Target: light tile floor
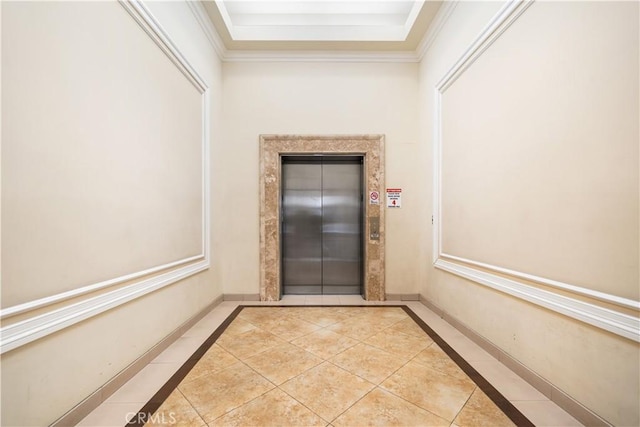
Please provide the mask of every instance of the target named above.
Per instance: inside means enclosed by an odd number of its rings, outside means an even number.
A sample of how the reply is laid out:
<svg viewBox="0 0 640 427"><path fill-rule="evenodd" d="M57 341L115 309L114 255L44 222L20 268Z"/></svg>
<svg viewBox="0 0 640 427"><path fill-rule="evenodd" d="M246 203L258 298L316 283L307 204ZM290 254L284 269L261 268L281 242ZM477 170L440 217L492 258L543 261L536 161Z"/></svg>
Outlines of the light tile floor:
<svg viewBox="0 0 640 427"><path fill-rule="evenodd" d="M321 426L404 425L485 426L513 425L495 405L401 308L366 309L348 305L401 305L396 301L369 303L356 296L285 296L283 300L275 303L224 301L77 425L84 426L123 426L159 389L230 314L240 305L339 305L325 308L297 307L245 308L166 400L148 425L220 426L317 425ZM580 426L580 423L474 343L419 302L403 302L482 375L534 424L540 426Z"/></svg>

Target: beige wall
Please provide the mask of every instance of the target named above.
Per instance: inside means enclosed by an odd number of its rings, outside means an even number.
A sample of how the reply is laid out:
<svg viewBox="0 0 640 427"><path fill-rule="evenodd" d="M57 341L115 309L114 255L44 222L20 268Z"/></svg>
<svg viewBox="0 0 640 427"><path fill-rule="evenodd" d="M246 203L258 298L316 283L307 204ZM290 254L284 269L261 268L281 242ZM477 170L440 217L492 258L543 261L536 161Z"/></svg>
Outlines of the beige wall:
<svg viewBox="0 0 640 427"><path fill-rule="evenodd" d="M24 4L8 3L5 8L3 63L4 92L3 161L3 239L2 300L4 308L104 280L190 257L202 253L202 98L199 91L151 40L117 3L81 4ZM115 36L99 37L117 27ZM65 21L74 18L73 26Z"/></svg>
<svg viewBox="0 0 640 427"><path fill-rule="evenodd" d="M258 294L259 279L258 134L386 134L386 186L403 188L403 208L387 211L386 293L419 293L614 425L638 425L639 348L637 343L432 267L432 251L434 88L503 4L492 2L460 2L420 64L316 62L228 63L222 65L184 2L148 2L148 7L210 88L211 269L2 355L2 425L44 425L54 421L220 294ZM625 298L638 300L638 3L535 3L443 94L443 245L447 252ZM193 113L162 123L164 131L132 118L166 106L167 97L178 96L186 110L194 109L193 93L158 53L151 41L117 3L3 3L2 138L2 240L3 308L191 254L198 234L194 224L198 186L192 176L195 152ZM156 79L146 97L131 97L133 76L118 69L129 54L128 65L147 68L136 77ZM13 43L29 43L42 54L29 57L30 50L16 49L28 68L7 74L4 55ZM136 198L136 211L93 211L95 196L104 202ZM105 143L115 163L100 176L83 179L82 168L98 168ZM51 269L26 269L37 253L58 259ZM40 25L44 8L66 11L54 27ZM46 167L20 179L33 165L18 167L16 159L38 158ZM170 245L152 245L157 226L169 231ZM86 50L65 49L52 57L46 45L53 40ZM141 220L168 201L173 205L149 223ZM176 182L162 171L178 157ZM23 220L38 221L40 233L20 238L32 228ZM118 123L99 132L103 117L118 118ZM91 110L78 108L87 91L91 91ZM144 190L113 185L122 181L139 183ZM69 236L58 253L51 249L61 236ZM157 151L153 143L168 132L172 134ZM7 255L8 246L22 250L24 256ZM77 67L93 66L92 73L78 73ZM44 279L42 287L25 283ZM15 35L33 32L18 42ZM156 175L134 175L140 169ZM70 101L57 104L61 93ZM85 37L73 36L80 26ZM115 85L90 84L90 79ZM49 239L40 247L37 236ZM186 204L177 198L189 194ZM139 244L150 250L133 250Z"/></svg>
<svg viewBox="0 0 640 427"><path fill-rule="evenodd" d="M442 92L441 235L443 253L576 286L581 293L600 292L607 298L621 297L638 302L639 163L638 4L634 2L535 2ZM422 291L425 297L606 420L617 425L639 424L639 347L637 343L432 267ZM423 60L420 70L421 140L434 145L436 86L499 10L501 3L459 3ZM585 297L548 287L544 289L578 300ZM531 284L508 274L522 289ZM431 166L434 157L430 153L423 166ZM612 305L612 310L639 315ZM603 304L587 298L594 306Z"/></svg>
<svg viewBox="0 0 640 427"><path fill-rule="evenodd" d="M3 309L203 253L202 195L203 95L118 2L81 3L2 3L2 283ZM221 294L215 274L208 270L2 354L2 425L46 425L53 422ZM216 131L220 126L220 64L210 44L185 2L148 3L149 9L209 88L211 145L217 145ZM35 314L28 311L20 316L29 319ZM215 170L215 159L207 159ZM97 296L91 292L80 299Z"/></svg>
<svg viewBox="0 0 640 427"><path fill-rule="evenodd" d="M424 276L424 268L419 251L428 203L423 194L427 171L422 168L419 154L423 149L416 141L417 119L417 64L312 62L241 63L224 63L223 68L223 95L224 141L221 154L225 159L222 172L229 185L215 199L225 207L218 218L218 237L225 247L220 252L221 278L225 293L257 294L259 290L259 218L258 135L263 134L384 134L386 138L386 187L403 189L402 209L386 211L386 293L417 293Z"/></svg>
<svg viewBox="0 0 640 427"><path fill-rule="evenodd" d="M638 269L638 53L638 20L632 5L592 3L581 5L541 3L531 7L443 93L442 227L443 251L450 254L541 276L636 300L640 297ZM544 21L545 31L537 30Z"/></svg>

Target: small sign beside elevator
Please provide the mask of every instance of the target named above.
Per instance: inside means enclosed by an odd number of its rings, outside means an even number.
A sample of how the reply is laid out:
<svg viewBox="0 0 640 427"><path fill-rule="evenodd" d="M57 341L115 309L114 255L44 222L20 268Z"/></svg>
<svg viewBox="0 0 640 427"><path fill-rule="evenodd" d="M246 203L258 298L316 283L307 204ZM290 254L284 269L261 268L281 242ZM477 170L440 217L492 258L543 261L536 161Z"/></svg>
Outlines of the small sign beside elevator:
<svg viewBox="0 0 640 427"><path fill-rule="evenodd" d="M377 191L370 191L369 194L369 203L372 205L378 205L379 203L379 192Z"/></svg>
<svg viewBox="0 0 640 427"><path fill-rule="evenodd" d="M401 199L402 189L398 188L387 188L386 191L387 208L401 208Z"/></svg>

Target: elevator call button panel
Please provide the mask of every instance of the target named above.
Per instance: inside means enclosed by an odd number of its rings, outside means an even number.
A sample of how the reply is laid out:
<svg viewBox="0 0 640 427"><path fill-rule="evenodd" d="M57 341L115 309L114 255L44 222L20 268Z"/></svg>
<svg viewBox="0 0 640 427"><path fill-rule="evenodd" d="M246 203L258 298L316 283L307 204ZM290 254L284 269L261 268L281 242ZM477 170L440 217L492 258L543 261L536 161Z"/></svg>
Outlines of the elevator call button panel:
<svg viewBox="0 0 640 427"><path fill-rule="evenodd" d="M369 223L370 227L369 234L370 240L379 240L380 236L380 218L378 217L370 217L369 219Z"/></svg>

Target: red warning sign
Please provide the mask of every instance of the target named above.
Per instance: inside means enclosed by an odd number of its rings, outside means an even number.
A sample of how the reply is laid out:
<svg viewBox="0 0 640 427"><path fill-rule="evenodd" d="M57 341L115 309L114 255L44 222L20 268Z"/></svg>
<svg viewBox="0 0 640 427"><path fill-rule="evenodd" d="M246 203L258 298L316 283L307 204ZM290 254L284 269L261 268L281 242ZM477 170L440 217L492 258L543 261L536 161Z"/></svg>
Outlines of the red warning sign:
<svg viewBox="0 0 640 427"><path fill-rule="evenodd" d="M401 199L402 189L396 188L387 188L386 190L387 208L401 208Z"/></svg>
<svg viewBox="0 0 640 427"><path fill-rule="evenodd" d="M375 205L379 204L379 192L377 191L370 191L369 194L369 201L371 205Z"/></svg>

